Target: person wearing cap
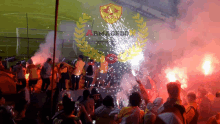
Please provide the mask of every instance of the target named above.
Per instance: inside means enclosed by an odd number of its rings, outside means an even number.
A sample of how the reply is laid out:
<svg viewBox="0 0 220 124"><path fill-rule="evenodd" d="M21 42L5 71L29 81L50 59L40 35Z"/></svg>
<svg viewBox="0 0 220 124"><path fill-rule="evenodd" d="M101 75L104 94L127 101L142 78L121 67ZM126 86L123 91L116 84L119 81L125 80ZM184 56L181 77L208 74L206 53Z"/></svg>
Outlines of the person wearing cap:
<svg viewBox="0 0 220 124"><path fill-rule="evenodd" d="M81 55L80 54L76 63L75 62L75 67L72 73L71 80L72 78L72 86L73 90L76 89L74 90L78 90L79 86L79 83L81 75L83 71L84 65L85 67L85 62L83 60L83 56Z"/></svg>
<svg viewBox="0 0 220 124"><path fill-rule="evenodd" d="M166 116L169 115L173 115L173 114L184 124L186 124L187 123L186 118L186 112L185 108L182 104L182 102L180 98L181 86L181 84L177 81L175 82L171 82L167 84L167 91L169 96L166 102L159 108L157 113L158 115L162 114L166 114ZM155 122L156 123L158 123L159 119L157 118ZM172 113L170 114L167 113Z"/></svg>
<svg viewBox="0 0 220 124"><path fill-rule="evenodd" d="M35 91L35 85L36 85L38 81L37 66L35 65L34 64L31 58L30 60L29 58L28 62L29 66L28 64L26 73L29 74L29 84L30 92L32 87L33 89L32 93L36 92Z"/></svg>
<svg viewBox="0 0 220 124"><path fill-rule="evenodd" d="M41 70L42 85L41 90L42 92L46 91L48 87L50 84L50 78L52 75L52 66L51 68L52 63L52 59L50 58L48 58L46 62L44 64ZM45 87L46 84L46 89Z"/></svg>

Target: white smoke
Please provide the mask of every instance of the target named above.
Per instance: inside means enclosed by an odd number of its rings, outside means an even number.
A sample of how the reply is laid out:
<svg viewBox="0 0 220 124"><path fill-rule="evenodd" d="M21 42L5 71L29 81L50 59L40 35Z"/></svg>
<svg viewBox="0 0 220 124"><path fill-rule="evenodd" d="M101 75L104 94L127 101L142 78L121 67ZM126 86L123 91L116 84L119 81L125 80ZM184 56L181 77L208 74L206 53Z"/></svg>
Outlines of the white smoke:
<svg viewBox="0 0 220 124"><path fill-rule="evenodd" d="M65 51L62 51L62 47L66 44L71 44L73 47L75 42L72 40L74 39L73 34L74 31L76 26L75 22L69 21L68 22L64 21L59 25L59 30L61 30L57 32L56 49L56 55L55 62L59 62L59 61L63 56L65 57L69 57L69 55L71 55L75 54L75 51L73 50L77 50L74 48L69 50L69 52L66 48ZM54 37L54 31L52 31L48 33L45 39L45 43L40 44L39 49L32 58L34 64L40 64L42 65L45 61L46 63L47 58L52 58L53 56ZM60 52L64 52L65 55L61 55L63 54Z"/></svg>
<svg viewBox="0 0 220 124"><path fill-rule="evenodd" d="M45 61L46 63L47 58L51 58L53 57L54 41L54 31L52 31L48 33L45 39L45 43L40 44L39 49L34 55L31 59L33 60L34 64L40 64L42 65ZM61 40L60 42L58 35L57 37L56 44L57 49L56 47L56 54L55 58L56 56L55 62L58 62L59 61L60 53L61 55L59 45L61 44Z"/></svg>

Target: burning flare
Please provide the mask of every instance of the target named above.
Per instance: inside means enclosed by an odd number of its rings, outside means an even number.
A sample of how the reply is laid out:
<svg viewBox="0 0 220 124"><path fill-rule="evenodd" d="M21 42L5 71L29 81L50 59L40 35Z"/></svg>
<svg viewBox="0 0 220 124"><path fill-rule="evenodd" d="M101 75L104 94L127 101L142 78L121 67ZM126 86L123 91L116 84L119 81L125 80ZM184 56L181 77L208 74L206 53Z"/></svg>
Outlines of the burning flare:
<svg viewBox="0 0 220 124"><path fill-rule="evenodd" d="M211 61L205 61L203 64L204 74L206 75L210 74L211 65Z"/></svg>
<svg viewBox="0 0 220 124"><path fill-rule="evenodd" d="M185 69L181 69L176 67L172 69L169 68L165 70L166 75L166 79L167 78L169 82L174 82L178 80L178 82L179 80L181 84L181 88L187 88L187 76L185 71L183 70Z"/></svg>
<svg viewBox="0 0 220 124"><path fill-rule="evenodd" d="M168 80L169 78L169 82L173 82L177 81L176 76L175 78L175 73L174 72L169 72L167 75Z"/></svg>
<svg viewBox="0 0 220 124"><path fill-rule="evenodd" d="M25 74L25 79L28 80L29 78L29 73L27 74Z"/></svg>

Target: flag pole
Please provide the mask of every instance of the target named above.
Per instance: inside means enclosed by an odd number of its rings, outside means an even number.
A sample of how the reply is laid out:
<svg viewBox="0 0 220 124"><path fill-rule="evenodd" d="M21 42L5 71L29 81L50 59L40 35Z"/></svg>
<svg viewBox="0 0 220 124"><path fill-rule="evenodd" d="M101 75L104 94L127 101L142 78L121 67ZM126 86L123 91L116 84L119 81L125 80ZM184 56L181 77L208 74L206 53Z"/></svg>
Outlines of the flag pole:
<svg viewBox="0 0 220 124"><path fill-rule="evenodd" d="M55 24L54 29L55 27L54 32L54 43L53 56L53 60L52 71L52 75L51 90L51 115L52 117L53 103L53 88L54 76L54 72L55 60L55 56L56 52L55 54L56 49L56 45L57 31L57 26L58 12L59 0L56 0L55 15Z"/></svg>

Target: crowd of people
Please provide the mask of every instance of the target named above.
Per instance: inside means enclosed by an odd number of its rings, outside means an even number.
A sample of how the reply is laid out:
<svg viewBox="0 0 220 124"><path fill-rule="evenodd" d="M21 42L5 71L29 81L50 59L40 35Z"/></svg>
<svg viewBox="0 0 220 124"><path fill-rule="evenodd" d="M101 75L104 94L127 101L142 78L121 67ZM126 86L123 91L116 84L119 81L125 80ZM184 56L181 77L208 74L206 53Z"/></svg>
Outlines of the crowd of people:
<svg viewBox="0 0 220 124"><path fill-rule="evenodd" d="M84 84L83 88L90 88L94 82L94 87L105 86L113 86L112 79L113 78L112 73L113 73L112 68L108 69L108 62L106 61L101 62L99 66L97 64L94 60L90 59L88 63L83 61L83 56L79 54L78 60L71 66L65 62L57 63L54 68L54 80L55 84L54 86L59 88L60 91L66 89L67 87L72 90L77 90L81 87L79 83L83 80ZM0 61L0 70L3 70L9 73L15 74L15 78L14 78L17 83L17 92L21 91L20 90L25 88L28 83L28 89L33 89L30 91L34 92L35 86L38 82L38 81L42 79L41 92L45 92L47 90L51 83L52 79L52 59L48 58L46 62L40 67L37 67L37 65L34 65L33 61L31 59L26 62L28 63L22 63L21 61L17 62L15 66L11 66L10 70L8 70L2 65L1 56ZM40 69L40 74L38 74L38 73ZM28 79L26 79L27 77L27 73L28 75ZM85 72L84 74L82 73Z"/></svg>
<svg viewBox="0 0 220 124"><path fill-rule="evenodd" d="M52 59L48 58L41 69L40 74L42 81L41 93L46 91L47 96L46 100L42 108L38 110L37 105L38 103L26 98L35 93L34 88L40 78L37 72L38 69L31 59L28 61L28 65L25 70L19 61L12 71L16 76L16 79L19 84L17 89L19 94L31 93L30 94L21 96L19 100L15 102L13 107L6 105L6 101L3 96L2 92L0 92L0 124L22 124L26 123L47 124L94 124L92 123L101 124L131 124L129 123L138 124L196 124L200 121L205 121L209 124L220 124L220 112L214 115L210 112L212 108L211 106L211 102L207 97L207 90L203 87L198 89L198 94L194 92L189 92L183 97L187 100L182 99L181 92L181 84L177 81L168 83L166 86L168 97L166 101L160 97L156 97L152 102L148 91L141 82L140 80L136 80L140 90L140 92L132 92L129 96L129 105L124 107L120 107L112 95L108 95L103 98L101 94L97 91L100 84L104 85L107 76L108 68L108 62L102 62L99 68L100 73L99 79L91 91L89 89L96 75L94 70L98 70L98 68L95 64L93 59L86 63L83 60L83 56L80 55L73 69L65 65L65 62L55 66L54 72L54 82L51 82L52 70ZM71 91L79 89L79 84L83 70L84 68L86 70L83 94L75 94L78 98L75 102L66 91L71 90ZM28 89L26 85L25 73L29 73ZM59 95L64 93L61 101L58 100ZM34 112L33 116L28 115ZM140 106L143 102L144 106ZM0 67L3 68L0 62ZM50 85L53 83L53 87ZM71 82L69 86L69 82Z"/></svg>

